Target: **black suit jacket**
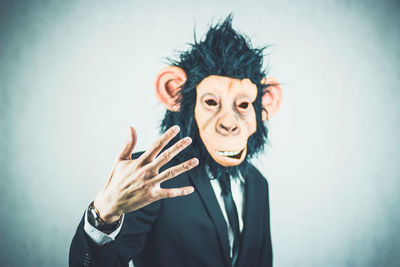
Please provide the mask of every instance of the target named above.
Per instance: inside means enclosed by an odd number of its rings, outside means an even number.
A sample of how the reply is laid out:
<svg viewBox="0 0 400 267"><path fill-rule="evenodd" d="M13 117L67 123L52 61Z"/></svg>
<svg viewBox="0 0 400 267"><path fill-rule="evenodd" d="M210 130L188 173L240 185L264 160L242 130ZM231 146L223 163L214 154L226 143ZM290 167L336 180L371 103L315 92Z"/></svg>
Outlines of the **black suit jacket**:
<svg viewBox="0 0 400 267"><path fill-rule="evenodd" d="M229 246L227 225L207 175L203 167L199 166L162 184L166 188L180 187L190 185L194 186L195 192L187 196L160 200L134 212L125 214L124 222L120 232L114 241L101 247L97 246L83 230L84 218L81 220L71 244L69 258L70 266L128 266L128 262L132 259L136 267L214 267L231 266L231 261L229 255ZM251 166L248 173L244 176L245 182L245 199L244 224L238 261L238 267L267 266L272 266L272 253L270 232L268 186L267 181L255 167ZM173 161L168 167L179 162Z"/></svg>

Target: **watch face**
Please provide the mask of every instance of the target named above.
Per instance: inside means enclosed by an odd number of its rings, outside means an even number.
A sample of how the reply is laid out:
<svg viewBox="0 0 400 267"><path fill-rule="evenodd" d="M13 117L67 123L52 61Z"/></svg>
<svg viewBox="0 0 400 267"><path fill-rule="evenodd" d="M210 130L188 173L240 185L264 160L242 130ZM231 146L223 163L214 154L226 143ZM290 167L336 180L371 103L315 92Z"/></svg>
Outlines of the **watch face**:
<svg viewBox="0 0 400 267"><path fill-rule="evenodd" d="M96 212L93 207L93 205L92 203L89 207L88 212L88 222L93 226L96 228L98 228L100 223L99 224L98 217L98 216Z"/></svg>

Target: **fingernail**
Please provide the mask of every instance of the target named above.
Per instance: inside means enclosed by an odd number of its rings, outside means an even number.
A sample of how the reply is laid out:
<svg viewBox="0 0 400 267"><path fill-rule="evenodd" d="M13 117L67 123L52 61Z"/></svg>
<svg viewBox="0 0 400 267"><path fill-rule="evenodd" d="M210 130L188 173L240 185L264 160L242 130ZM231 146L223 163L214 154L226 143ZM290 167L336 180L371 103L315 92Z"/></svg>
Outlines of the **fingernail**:
<svg viewBox="0 0 400 267"><path fill-rule="evenodd" d="M194 188L192 187L188 188L185 189L185 194L189 194L194 192Z"/></svg>
<svg viewBox="0 0 400 267"><path fill-rule="evenodd" d="M175 126L171 127L172 131L175 132L179 132L180 128L178 125L173 125Z"/></svg>
<svg viewBox="0 0 400 267"><path fill-rule="evenodd" d="M190 137L186 137L183 139L185 144L191 143L192 139Z"/></svg>
<svg viewBox="0 0 400 267"><path fill-rule="evenodd" d="M195 158L190 161L191 166L196 166L199 162L200 161L196 158Z"/></svg>

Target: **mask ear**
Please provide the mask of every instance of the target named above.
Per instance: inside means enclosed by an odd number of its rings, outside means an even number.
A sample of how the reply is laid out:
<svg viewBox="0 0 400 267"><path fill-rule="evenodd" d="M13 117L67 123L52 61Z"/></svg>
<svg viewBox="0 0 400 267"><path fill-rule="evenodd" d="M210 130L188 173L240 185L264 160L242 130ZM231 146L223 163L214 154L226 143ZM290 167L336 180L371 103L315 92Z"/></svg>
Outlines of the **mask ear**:
<svg viewBox="0 0 400 267"><path fill-rule="evenodd" d="M180 104L177 102L178 98L178 94L182 87L186 81L187 77L185 71L181 68L174 66L170 66L165 68L158 73L156 77L155 83L155 87L156 95L159 101L169 110L177 113L180 109Z"/></svg>
<svg viewBox="0 0 400 267"><path fill-rule="evenodd" d="M273 78L269 77L262 79L261 83L264 87L263 91L262 102L263 109L262 114L262 119L265 121L269 119L276 114L280 106L282 98L282 90L279 82Z"/></svg>

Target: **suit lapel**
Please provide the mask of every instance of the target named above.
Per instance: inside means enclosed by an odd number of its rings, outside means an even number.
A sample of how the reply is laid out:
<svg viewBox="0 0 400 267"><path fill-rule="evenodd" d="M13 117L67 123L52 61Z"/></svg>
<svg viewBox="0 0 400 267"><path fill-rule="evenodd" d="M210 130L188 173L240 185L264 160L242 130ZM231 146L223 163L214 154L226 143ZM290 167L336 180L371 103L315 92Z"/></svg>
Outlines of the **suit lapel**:
<svg viewBox="0 0 400 267"><path fill-rule="evenodd" d="M222 213L221 209L219 205L212 187L208 176L203 169L199 166L188 173L192 181L215 227L218 237L219 242L223 252L225 260L226 260L228 265L230 264L229 247L228 233L227 229L227 225Z"/></svg>

